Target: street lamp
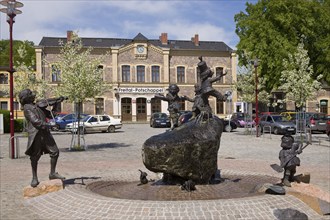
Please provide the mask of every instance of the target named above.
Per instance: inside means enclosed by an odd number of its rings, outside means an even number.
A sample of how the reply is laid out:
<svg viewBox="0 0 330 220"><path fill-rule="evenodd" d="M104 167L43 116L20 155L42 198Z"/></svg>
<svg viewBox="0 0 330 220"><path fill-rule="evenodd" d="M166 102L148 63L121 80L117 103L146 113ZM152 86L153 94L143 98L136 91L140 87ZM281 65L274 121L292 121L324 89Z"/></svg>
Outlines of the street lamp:
<svg viewBox="0 0 330 220"><path fill-rule="evenodd" d="M255 59L253 63L254 64L255 72L255 104L256 120L255 118L256 124L256 137L259 137L259 126L258 109L258 78L257 67L259 66L258 59Z"/></svg>
<svg viewBox="0 0 330 220"><path fill-rule="evenodd" d="M0 5L6 6L4 7L6 8L1 8L0 11L6 14L7 14L7 22L9 23L10 39L10 50L9 71L8 71L10 75L10 110L10 140L11 154L11 158L14 159L15 158L14 131L14 119L13 92L13 74L15 71L13 68L13 41L12 36L14 19L17 14L21 14L23 12L15 8L18 8L23 7L23 4L14 0L2 0L4 1L0 1Z"/></svg>

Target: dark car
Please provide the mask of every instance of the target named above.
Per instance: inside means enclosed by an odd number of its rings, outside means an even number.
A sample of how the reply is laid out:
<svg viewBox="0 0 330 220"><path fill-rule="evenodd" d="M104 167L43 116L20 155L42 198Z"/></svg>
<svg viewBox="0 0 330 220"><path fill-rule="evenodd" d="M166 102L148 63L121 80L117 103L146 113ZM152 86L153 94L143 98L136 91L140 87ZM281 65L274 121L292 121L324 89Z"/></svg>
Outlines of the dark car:
<svg viewBox="0 0 330 220"><path fill-rule="evenodd" d="M330 138L330 115L328 115L327 118L327 122L326 133L329 138Z"/></svg>
<svg viewBox="0 0 330 220"><path fill-rule="evenodd" d="M316 131L326 133L327 121L328 121L327 116L326 114L322 113L317 113L305 112L307 121L307 127L311 129L311 133L312 132Z"/></svg>
<svg viewBox="0 0 330 220"><path fill-rule="evenodd" d="M266 131L276 134L295 134L296 132L296 126L294 122L287 119L288 118L282 115L276 115L270 114L268 115L262 115L262 117L260 119L259 124L261 131L261 132Z"/></svg>
<svg viewBox="0 0 330 220"><path fill-rule="evenodd" d="M67 124L72 123L77 121L77 117L76 114L61 114L57 116L56 115L55 120L56 126L52 127L52 129L56 131L61 130L65 130ZM82 119L89 115L87 114L80 114L80 119Z"/></svg>
<svg viewBox="0 0 330 220"><path fill-rule="evenodd" d="M224 120L223 118L223 122L224 126L223 131L228 132L230 132L234 130L235 128L236 130L238 126L237 125L234 121L230 120Z"/></svg>
<svg viewBox="0 0 330 220"><path fill-rule="evenodd" d="M192 116L192 112L190 111L185 111L181 113L178 120L178 125L180 126L182 124L186 123Z"/></svg>
<svg viewBox="0 0 330 220"><path fill-rule="evenodd" d="M151 116L150 121L150 127L155 127L153 128L160 127L171 127L171 122L167 114L166 113L162 113L158 112L157 113L153 113Z"/></svg>
<svg viewBox="0 0 330 220"><path fill-rule="evenodd" d="M234 112L231 117L230 120L231 120L236 123L237 127L253 127L255 126L255 122L249 114L240 112Z"/></svg>

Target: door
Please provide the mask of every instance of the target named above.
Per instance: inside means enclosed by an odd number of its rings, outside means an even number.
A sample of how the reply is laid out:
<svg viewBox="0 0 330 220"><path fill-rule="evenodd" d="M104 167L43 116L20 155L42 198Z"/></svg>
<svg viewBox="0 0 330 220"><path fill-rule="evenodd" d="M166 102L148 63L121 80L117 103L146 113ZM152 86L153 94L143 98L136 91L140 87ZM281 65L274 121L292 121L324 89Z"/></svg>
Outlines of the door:
<svg viewBox="0 0 330 220"><path fill-rule="evenodd" d="M161 101L160 99L152 98L151 101L151 113L161 112Z"/></svg>
<svg viewBox="0 0 330 220"><path fill-rule="evenodd" d="M105 115L101 115L100 117L99 115L100 121L100 126L102 127L102 131L107 131L107 130L110 125L110 120L109 116Z"/></svg>
<svg viewBox="0 0 330 220"><path fill-rule="evenodd" d="M147 120L146 107L146 98L137 98L136 101L137 117L137 121L145 121Z"/></svg>
<svg viewBox="0 0 330 220"><path fill-rule="evenodd" d="M130 98L122 98L121 101L121 113L122 121L132 121L132 99Z"/></svg>

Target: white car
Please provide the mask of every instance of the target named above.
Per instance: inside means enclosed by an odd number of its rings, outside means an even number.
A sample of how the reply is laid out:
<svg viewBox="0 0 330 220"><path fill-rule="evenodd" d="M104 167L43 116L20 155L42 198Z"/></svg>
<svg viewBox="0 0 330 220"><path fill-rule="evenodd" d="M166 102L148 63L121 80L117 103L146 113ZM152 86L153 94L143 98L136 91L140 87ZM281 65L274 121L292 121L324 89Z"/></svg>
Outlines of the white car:
<svg viewBox="0 0 330 220"><path fill-rule="evenodd" d="M114 130L120 129L122 128L122 124L120 119L116 119L108 115L89 115L80 121L79 124L80 129L85 133L92 132L100 132L100 131L104 132L108 132L112 133L116 131ZM75 132L77 131L78 123L79 122L73 122L75 123L70 123L66 125L66 131Z"/></svg>

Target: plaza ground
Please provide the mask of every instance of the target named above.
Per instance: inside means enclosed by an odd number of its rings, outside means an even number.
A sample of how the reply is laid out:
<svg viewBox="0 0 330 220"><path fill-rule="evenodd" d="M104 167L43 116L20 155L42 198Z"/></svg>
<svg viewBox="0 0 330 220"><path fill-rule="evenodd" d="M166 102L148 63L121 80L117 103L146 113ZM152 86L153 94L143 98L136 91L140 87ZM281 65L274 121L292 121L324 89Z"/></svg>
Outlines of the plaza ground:
<svg viewBox="0 0 330 220"><path fill-rule="evenodd" d="M23 199L23 188L29 185L32 176L29 158L24 155L27 139L23 134L14 134L24 136L19 138L20 152L20 157L16 159L9 159L9 134L0 135L0 154L1 176L0 184L1 200L0 219L125 219L251 219L276 219L273 213L275 209L291 208L304 213L311 219L330 219L330 216L322 216L305 203L293 195L287 194L283 196L273 195L264 195L244 198L211 200L168 201L158 201L119 199L101 196L86 189L86 184L100 180L125 181L139 181L139 169L147 171L150 178L157 178L157 175L147 170L142 163L141 150L144 141L153 135L165 132L167 128L152 128L147 124L124 124L123 128L115 133L98 133L85 135L85 141L88 146L88 151L69 151L71 135L64 132L57 132L53 133L55 139L61 152L56 170L68 180L64 190L28 199ZM266 134L258 138L253 134L248 134L244 128L240 128L231 133L223 132L220 147L218 154L218 166L222 174L251 175L269 176L281 179L282 174L275 172L269 164L279 163L278 154L280 150L280 135L272 135ZM325 196L330 194L330 145L329 138L324 134L313 134L313 143L300 154L301 166L297 168L297 173L311 173L311 184L323 191ZM48 180L50 166L49 155L43 155L39 161L38 172L40 181Z"/></svg>

